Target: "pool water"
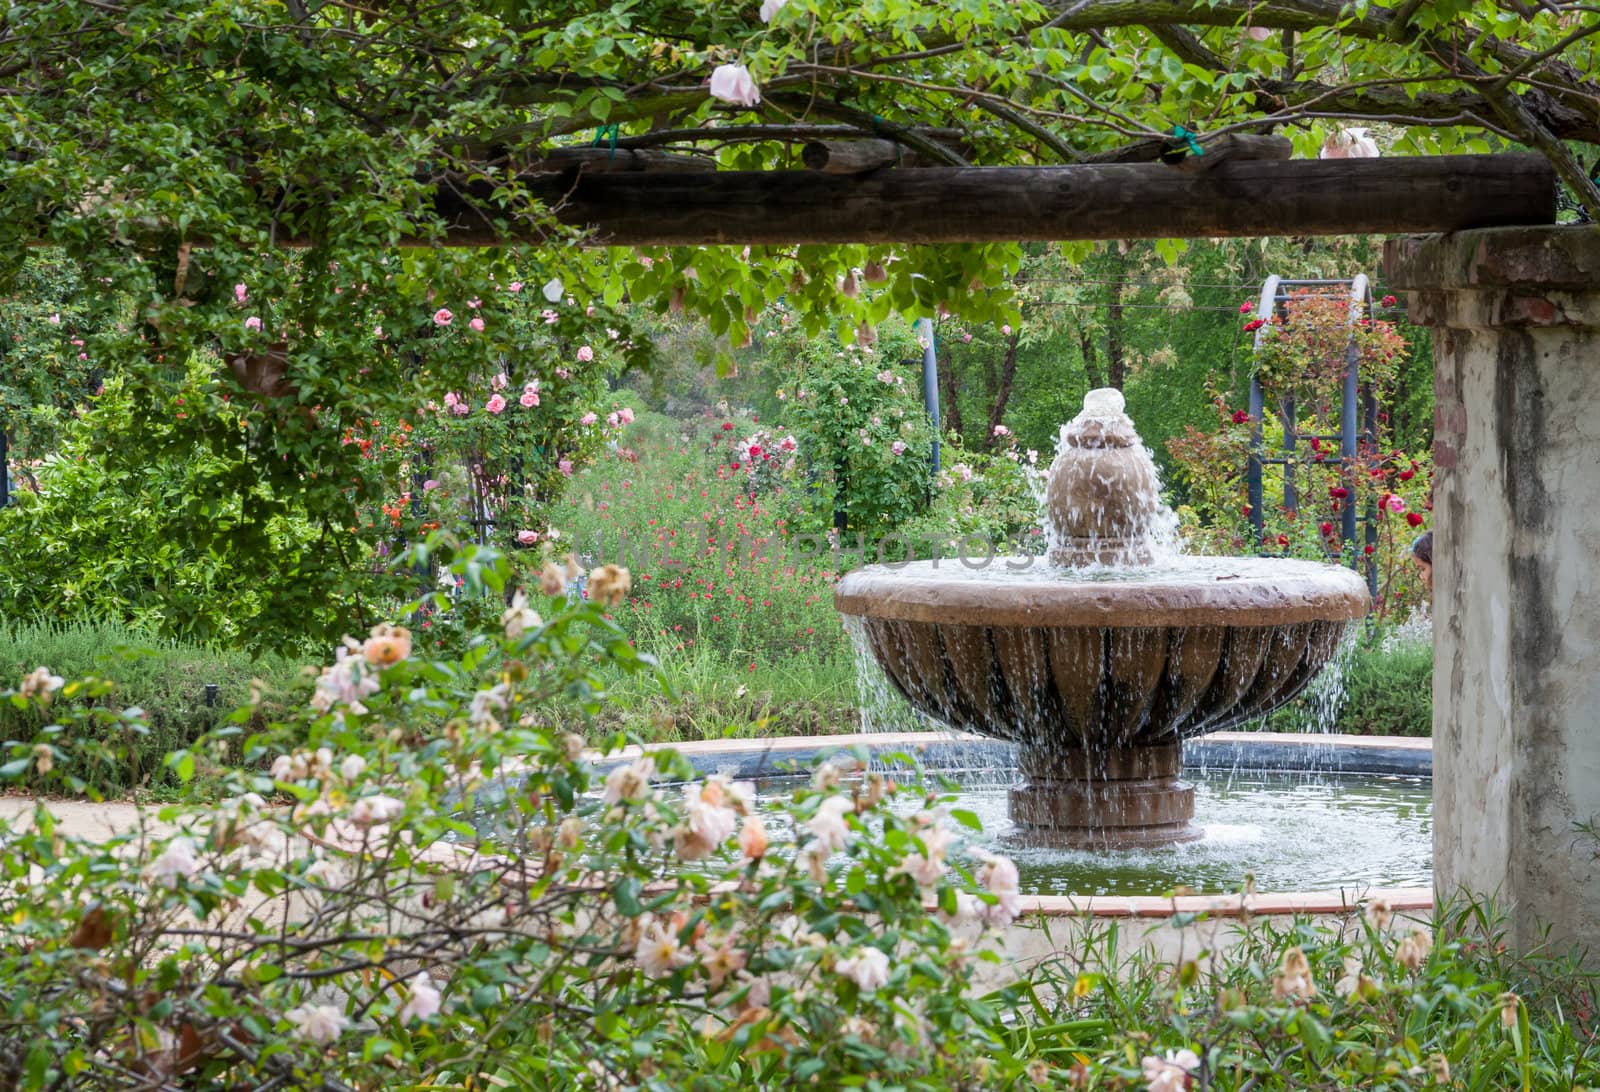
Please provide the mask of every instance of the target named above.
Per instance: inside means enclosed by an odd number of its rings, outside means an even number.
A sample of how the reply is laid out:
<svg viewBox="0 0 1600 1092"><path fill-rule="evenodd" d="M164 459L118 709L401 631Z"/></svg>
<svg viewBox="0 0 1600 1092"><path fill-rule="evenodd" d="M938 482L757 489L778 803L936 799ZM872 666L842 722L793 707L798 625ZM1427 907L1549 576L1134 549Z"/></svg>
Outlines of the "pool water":
<svg viewBox="0 0 1600 1092"><path fill-rule="evenodd" d="M1185 887L1200 895L1240 892L1252 876L1257 890L1361 890L1374 887L1431 887L1431 781L1425 778L1387 776L1185 771L1185 778L1195 786L1195 823L1205 831L1201 840L1167 847L1118 851L1067 850L1008 844L1007 837L1015 829L1007 814L1007 789L1002 785L979 785L960 791L957 807L970 810L982 820L983 832L972 841L1005 853L1017 861L1024 893L1055 895L1165 895ZM778 780L762 783L762 794L786 794L792 783Z"/></svg>

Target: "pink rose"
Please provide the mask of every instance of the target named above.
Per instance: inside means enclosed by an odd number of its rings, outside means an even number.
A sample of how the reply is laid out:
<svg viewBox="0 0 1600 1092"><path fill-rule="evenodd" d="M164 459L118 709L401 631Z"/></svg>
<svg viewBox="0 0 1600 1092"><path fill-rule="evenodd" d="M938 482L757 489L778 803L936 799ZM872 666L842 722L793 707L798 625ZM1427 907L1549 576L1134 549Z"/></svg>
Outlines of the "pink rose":
<svg viewBox="0 0 1600 1092"><path fill-rule="evenodd" d="M452 408L455 415L462 416L466 415L470 413L470 406L464 401L460 401Z"/></svg>
<svg viewBox="0 0 1600 1092"><path fill-rule="evenodd" d="M453 409L460 401L459 397L455 392L451 391L445 394L443 400L445 407Z"/></svg>
<svg viewBox="0 0 1600 1092"><path fill-rule="evenodd" d="M57 325L61 324L61 319L59 313L52 313L47 320L50 324Z"/></svg>
<svg viewBox="0 0 1600 1092"><path fill-rule="evenodd" d="M891 446L892 453L897 456L903 454L908 446L902 441L896 439Z"/></svg>
<svg viewBox="0 0 1600 1092"><path fill-rule="evenodd" d="M581 362L592 362L594 354L593 350L589 345L584 345L577 350L577 359Z"/></svg>
<svg viewBox="0 0 1600 1092"><path fill-rule="evenodd" d="M1407 506L1405 500L1398 495L1394 494L1390 494L1386 499L1385 504L1389 511L1396 513L1404 512Z"/></svg>
<svg viewBox="0 0 1600 1092"><path fill-rule="evenodd" d="M487 402L485 408L490 414L499 414L504 410L507 404L506 401L500 394L496 393Z"/></svg>
<svg viewBox="0 0 1600 1092"><path fill-rule="evenodd" d="M517 540L520 544L527 545L531 545L537 542L539 538L538 532L531 530L524 529L517 532Z"/></svg>
<svg viewBox="0 0 1600 1092"><path fill-rule="evenodd" d="M566 369L558 366L555 370L555 374L562 379L568 379L571 373Z"/></svg>
<svg viewBox="0 0 1600 1092"><path fill-rule="evenodd" d="M515 281L508 286L508 290L513 293L520 293L523 287L523 282Z"/></svg>
<svg viewBox="0 0 1600 1092"><path fill-rule="evenodd" d="M262 327L262 320L257 316L250 316L245 320L244 324L245 330L260 330Z"/></svg>
<svg viewBox="0 0 1600 1092"><path fill-rule="evenodd" d="M475 298L467 302L467 306L471 309L477 310L481 305L481 299Z"/></svg>
<svg viewBox="0 0 1600 1092"><path fill-rule="evenodd" d="M630 408L624 407L617 413L623 424L630 424L634 421L635 417L634 411Z"/></svg>
<svg viewBox="0 0 1600 1092"><path fill-rule="evenodd" d="M446 326L450 325L453 319L453 313L444 307L435 312L433 319L434 323L438 326Z"/></svg>
<svg viewBox="0 0 1600 1092"><path fill-rule="evenodd" d="M558 469L561 474L568 477L572 476L574 469L573 464L570 459L562 458L558 463Z"/></svg>
<svg viewBox="0 0 1600 1092"><path fill-rule="evenodd" d="M437 488L439 483L433 479L428 479L423 482L422 488L425 493Z"/></svg>
<svg viewBox="0 0 1600 1092"><path fill-rule="evenodd" d="M528 409L540 405L540 400L538 394L531 390L525 390L519 399L520 404Z"/></svg>
<svg viewBox="0 0 1600 1092"><path fill-rule="evenodd" d="M597 422L598 418L597 414L591 411L585 414L580 420L580 425L587 427L591 426Z"/></svg>
<svg viewBox="0 0 1600 1092"><path fill-rule="evenodd" d="M469 327L475 332L482 332L485 327L484 320L480 317L475 317L469 321Z"/></svg>
<svg viewBox="0 0 1600 1092"><path fill-rule="evenodd" d="M248 290L247 285L242 283L234 285L234 293L236 302L241 304L247 301L248 295Z"/></svg>
<svg viewBox="0 0 1600 1092"><path fill-rule="evenodd" d="M608 426L614 429L620 426L620 416L615 412L609 413L606 419Z"/></svg>
<svg viewBox="0 0 1600 1092"><path fill-rule="evenodd" d="M504 373L499 373L492 377L490 383L492 390L498 391L503 390L508 386L509 381L508 376Z"/></svg>

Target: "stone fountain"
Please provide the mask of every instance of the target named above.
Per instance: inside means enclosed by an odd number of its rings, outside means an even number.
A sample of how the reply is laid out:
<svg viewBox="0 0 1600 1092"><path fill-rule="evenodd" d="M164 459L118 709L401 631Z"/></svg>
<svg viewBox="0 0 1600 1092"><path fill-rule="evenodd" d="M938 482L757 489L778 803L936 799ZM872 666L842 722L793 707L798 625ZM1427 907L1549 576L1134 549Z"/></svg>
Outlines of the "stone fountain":
<svg viewBox="0 0 1600 1092"><path fill-rule="evenodd" d="M1360 576L1341 566L1281 559L1180 557L1166 543L1174 520L1160 500L1158 474L1115 389L1089 391L1082 412L1062 430L1059 454L1050 468L1046 496L1048 558L1000 558L983 565L948 559L860 569L839 580L835 608L862 621L868 646L894 686L920 711L953 727L1017 743L1022 784L1010 791L1009 811L1024 840L1071 847L1123 848L1194 840L1193 788L1182 780L1182 740L1261 716L1293 698L1328 664L1347 627L1369 611L1369 595Z"/></svg>

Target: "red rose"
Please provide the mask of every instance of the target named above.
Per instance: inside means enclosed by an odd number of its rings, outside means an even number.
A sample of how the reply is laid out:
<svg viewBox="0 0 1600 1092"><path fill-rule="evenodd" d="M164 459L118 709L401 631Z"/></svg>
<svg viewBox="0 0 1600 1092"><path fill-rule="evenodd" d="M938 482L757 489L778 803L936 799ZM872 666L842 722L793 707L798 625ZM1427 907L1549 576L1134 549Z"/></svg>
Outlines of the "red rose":
<svg viewBox="0 0 1600 1092"><path fill-rule="evenodd" d="M1281 547L1287 547L1289 544L1289 537L1285 534L1281 534L1277 536L1277 544Z"/></svg>
<svg viewBox="0 0 1600 1092"><path fill-rule="evenodd" d="M1321 533L1325 536L1331 536L1334 530L1333 525L1329 522L1324 521L1319 526Z"/></svg>
<svg viewBox="0 0 1600 1092"><path fill-rule="evenodd" d="M732 422L724 422L722 426L722 431L729 431L733 430L734 426Z"/></svg>
<svg viewBox="0 0 1600 1092"><path fill-rule="evenodd" d="M1232 415L1232 421L1236 424L1241 424L1251 420L1248 411L1242 410L1237 410Z"/></svg>
<svg viewBox="0 0 1600 1092"><path fill-rule="evenodd" d="M1253 306L1252 302L1246 301L1239 306L1239 313L1243 314L1247 314L1252 310Z"/></svg>
<svg viewBox="0 0 1600 1092"><path fill-rule="evenodd" d="M1422 515L1416 512L1408 512L1406 517L1409 525L1414 528L1420 526L1424 521Z"/></svg>
<svg viewBox="0 0 1600 1092"><path fill-rule="evenodd" d="M1375 551L1375 546L1369 544L1364 547L1364 554L1371 556Z"/></svg>
<svg viewBox="0 0 1600 1092"><path fill-rule="evenodd" d="M1415 469L1408 469L1397 474L1400 481L1411 481L1415 476Z"/></svg>
<svg viewBox="0 0 1600 1092"><path fill-rule="evenodd" d="M1396 305L1398 299L1393 295L1387 295L1383 297L1381 302L1383 307L1392 307Z"/></svg>
<svg viewBox="0 0 1600 1092"><path fill-rule="evenodd" d="M1265 324L1264 320L1257 318L1246 323L1243 327L1244 332L1254 332Z"/></svg>
<svg viewBox="0 0 1600 1092"><path fill-rule="evenodd" d="M1348 497L1349 493L1347 488L1340 486L1330 487L1329 493L1332 498L1339 499L1344 499Z"/></svg>

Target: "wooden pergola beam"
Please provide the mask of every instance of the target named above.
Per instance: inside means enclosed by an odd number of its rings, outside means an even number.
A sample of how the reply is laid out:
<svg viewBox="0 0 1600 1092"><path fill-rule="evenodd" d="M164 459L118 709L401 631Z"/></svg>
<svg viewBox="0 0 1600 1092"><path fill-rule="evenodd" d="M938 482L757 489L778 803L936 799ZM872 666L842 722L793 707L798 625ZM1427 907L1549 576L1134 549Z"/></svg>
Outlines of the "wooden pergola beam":
<svg viewBox="0 0 1600 1092"><path fill-rule="evenodd" d="M1159 164L1099 164L1050 167L889 169L856 174L791 171L662 173L541 173L520 178L520 189L552 208L562 224L592 230L595 245L761 245L1079 240L1154 238L1430 233L1494 226L1551 224L1556 214L1556 178L1547 160L1533 154L1341 160L1230 159L1205 172L1186 171ZM488 246L541 241L537 231L520 229L498 209L488 184L440 190L438 208L449 226L444 246Z"/></svg>

